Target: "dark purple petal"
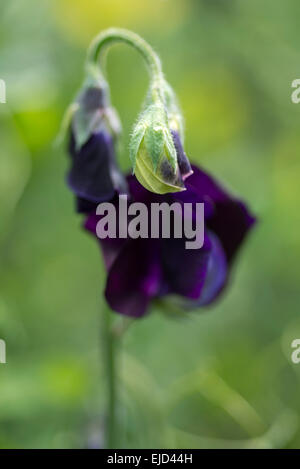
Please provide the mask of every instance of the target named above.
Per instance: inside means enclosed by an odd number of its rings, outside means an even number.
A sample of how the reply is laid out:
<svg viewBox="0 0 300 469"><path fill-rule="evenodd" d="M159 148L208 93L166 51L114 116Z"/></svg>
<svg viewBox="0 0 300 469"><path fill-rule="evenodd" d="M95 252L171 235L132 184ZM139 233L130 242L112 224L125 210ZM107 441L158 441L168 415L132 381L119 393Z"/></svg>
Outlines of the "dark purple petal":
<svg viewBox="0 0 300 469"><path fill-rule="evenodd" d="M195 212L196 204L204 203L204 207L205 219L210 218L214 212L214 206L211 200L205 197L201 198L198 192L193 186L189 185L187 191L179 192L172 194L173 200L180 203L183 208L185 203L193 203L193 215Z"/></svg>
<svg viewBox="0 0 300 469"><path fill-rule="evenodd" d="M151 299L157 296L160 288L162 276L161 267L159 259L159 245L155 240L147 239L130 239L123 247L108 273L107 283L105 293L106 298L112 309L122 314L133 317L141 317L146 313Z"/></svg>
<svg viewBox="0 0 300 469"><path fill-rule="evenodd" d="M179 295L185 302L184 307L191 309L207 305L216 299L227 283L231 261L249 229L255 220L249 213L243 203L232 197L207 174L194 166L194 174L189 178L186 191L182 193L158 195L148 191L140 184L134 176L128 176L127 180L131 201L144 202L149 208L152 202L160 203L187 202L194 204L205 202L205 242L201 249L186 249L186 237L179 239L172 237L168 239L109 239L99 240L103 253L108 274L105 296L112 309L122 314L134 317L141 317L146 314L152 298L174 294ZM95 235L97 222L101 219L92 213L86 220L85 227ZM117 208L119 198L115 195L112 201ZM192 215L194 221L194 209Z"/></svg>
<svg viewBox="0 0 300 469"><path fill-rule="evenodd" d="M88 141L80 150L76 150L75 140L72 134L69 148L72 161L72 165L67 177L68 183L73 192L80 198L92 202L98 202L110 200L114 195L116 190L122 193L126 192L126 181L117 167L115 160L114 146L112 137L106 132L103 131L98 133L93 134Z"/></svg>
<svg viewBox="0 0 300 469"><path fill-rule="evenodd" d="M126 242L126 238L112 238L98 239L96 231L97 224L101 218L101 216L94 214L96 213L91 213L86 219L84 224L84 228L95 236L99 242L102 251L105 264L107 270L109 270L111 266L117 257L122 248Z"/></svg>
<svg viewBox="0 0 300 469"><path fill-rule="evenodd" d="M183 181L190 176L193 172L191 165L184 151L181 140L179 135L177 131L171 130L172 135L174 144L176 151L177 157L177 161L182 179Z"/></svg>
<svg viewBox="0 0 300 469"><path fill-rule="evenodd" d="M83 90L78 100L80 105L85 112L89 112L103 110L107 105L107 97L103 89L95 86L91 87L91 86Z"/></svg>
<svg viewBox="0 0 300 469"><path fill-rule="evenodd" d="M127 177L127 181L129 189L130 194L135 202L142 202L146 204L148 204L154 202L162 202L168 200L168 194L162 195L154 193L149 191L141 184L139 182L135 176L134 175L130 175Z"/></svg>
<svg viewBox="0 0 300 469"><path fill-rule="evenodd" d="M205 282L210 254L211 248L211 241L206 235L203 247L199 249L187 249L185 245L186 238L176 239L166 239L162 240L162 262L165 281L169 286L170 292L192 299L197 299L199 298Z"/></svg>
<svg viewBox="0 0 300 469"><path fill-rule="evenodd" d="M94 214L96 213L96 209L98 205L98 203L89 201L89 200L78 197L76 197L76 211L79 213Z"/></svg>
<svg viewBox="0 0 300 469"><path fill-rule="evenodd" d="M95 237L96 235L96 230L97 224L100 218L98 215L94 214L90 214L86 219L85 224L84 222L84 227L87 231L91 232Z"/></svg>
<svg viewBox="0 0 300 469"><path fill-rule="evenodd" d="M228 203L221 203L217 205L214 216L208 221L208 225L211 230L216 233L222 244L225 251L228 263L232 262L244 239L255 222L255 218L249 213L245 204L239 201Z"/></svg>
<svg viewBox="0 0 300 469"><path fill-rule="evenodd" d="M198 167L192 164L193 174L189 178L187 182L187 187L192 186L197 192L200 198L208 197L215 202L218 202L226 200L231 197L227 193L225 189L218 183L206 172L202 170Z"/></svg>
<svg viewBox="0 0 300 469"><path fill-rule="evenodd" d="M255 222L255 217L252 216L243 202L232 196L208 174L195 166L193 166L194 173L190 176L186 185L188 192L191 187L198 192L199 197L211 204L214 208L212 214L208 217L207 224L209 229L216 234L221 242L226 254L227 260L230 263L233 259L241 244L248 232Z"/></svg>
<svg viewBox="0 0 300 469"><path fill-rule="evenodd" d="M228 269L226 257L224 250L219 240L213 233L209 233L209 236L211 243L212 248L210 253L205 281L199 298L193 306L203 306L208 304L215 300L218 296L224 287L227 281L228 275Z"/></svg>
<svg viewBox="0 0 300 469"><path fill-rule="evenodd" d="M138 202L142 202L148 205L151 203L161 203L166 202L171 204L174 202L179 202L183 206L184 203L193 203L193 211L196 203L204 203L205 207L205 218L209 217L213 214L214 210L214 206L211 200L204 197L200 197L198 191L193 187L189 184L188 190L180 192L166 194L162 195L151 192L144 188L138 181L135 176L131 175L127 177L127 179L129 190L133 200Z"/></svg>

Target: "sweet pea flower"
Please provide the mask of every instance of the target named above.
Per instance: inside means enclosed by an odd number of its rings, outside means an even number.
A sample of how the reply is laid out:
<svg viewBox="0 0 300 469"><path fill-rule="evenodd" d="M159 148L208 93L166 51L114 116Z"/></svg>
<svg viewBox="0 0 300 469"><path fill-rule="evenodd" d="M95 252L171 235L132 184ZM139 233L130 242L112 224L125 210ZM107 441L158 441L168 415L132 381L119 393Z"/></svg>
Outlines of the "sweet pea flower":
<svg viewBox="0 0 300 469"><path fill-rule="evenodd" d="M203 246L196 250L186 249L184 237L178 238L171 235L170 239L136 238L115 238L97 239L101 246L107 271L105 294L106 300L112 309L121 314L137 318L143 317L150 309L151 302L156 299L165 299L168 295L177 296L186 309L194 309L208 305L217 299L227 283L234 260L248 233L255 223L255 219L243 202L232 196L206 172L196 166L192 166L193 174L186 180L186 191L160 195L152 193L143 187L134 176L130 175L127 179L131 201L142 202L147 205L156 202L205 203L205 234ZM96 236L96 227L100 218L93 210L88 213L85 222L85 228ZM116 197L113 202L118 210Z"/></svg>

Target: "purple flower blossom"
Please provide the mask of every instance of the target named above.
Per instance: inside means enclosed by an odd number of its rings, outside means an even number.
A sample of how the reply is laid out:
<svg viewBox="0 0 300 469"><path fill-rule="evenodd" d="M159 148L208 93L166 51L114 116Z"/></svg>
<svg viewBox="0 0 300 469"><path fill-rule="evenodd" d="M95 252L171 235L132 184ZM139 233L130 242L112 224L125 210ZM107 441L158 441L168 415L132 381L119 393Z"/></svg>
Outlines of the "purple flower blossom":
<svg viewBox="0 0 300 469"><path fill-rule="evenodd" d="M86 211L81 207L86 206L87 202L98 203L112 199L116 193L127 193L127 185L125 179L117 166L114 149L114 143L112 137L106 131L100 131L93 134L80 150L76 149L75 141L72 134L69 149L72 161L71 167L67 177L68 184L71 189L78 198L78 207L79 211Z"/></svg>
<svg viewBox="0 0 300 469"><path fill-rule="evenodd" d="M67 176L67 181L69 186L77 198L77 210L84 212L93 206L93 204L112 199L116 192L121 193L127 193L127 186L126 181L117 164L114 147L115 143L115 136L117 125L117 118L113 110L107 105L107 98L101 88L95 86L86 88L79 96L78 101L78 109L74 115L71 124L71 132L69 146L69 152L71 159L71 166Z"/></svg>
<svg viewBox="0 0 300 469"><path fill-rule="evenodd" d="M146 239L114 238L99 239L107 270L107 279L105 293L107 301L113 310L122 314L134 317L141 317L146 314L153 299L162 298L168 295L176 295L184 301L186 308L195 308L209 304L216 299L227 283L233 261L250 228L254 225L255 219L249 212L244 203L228 194L211 176L194 165L193 173L185 182L187 191L161 195L150 192L141 185L133 175L127 177L131 201L142 202L147 205L153 202L181 203L188 202L194 203L205 202L205 237L203 247L194 251L185 248L185 238L172 238ZM99 218L94 211L88 214L84 227L96 236L96 226Z"/></svg>

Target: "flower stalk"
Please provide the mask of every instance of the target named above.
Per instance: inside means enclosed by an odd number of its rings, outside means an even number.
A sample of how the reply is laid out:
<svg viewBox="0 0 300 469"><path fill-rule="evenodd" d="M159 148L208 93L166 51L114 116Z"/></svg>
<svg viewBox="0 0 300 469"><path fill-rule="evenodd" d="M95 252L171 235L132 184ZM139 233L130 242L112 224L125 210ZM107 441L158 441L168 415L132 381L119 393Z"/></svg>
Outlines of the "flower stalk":
<svg viewBox="0 0 300 469"><path fill-rule="evenodd" d="M132 32L124 29L116 28L112 28L100 33L92 42L88 52L87 65L87 70L101 62L104 54L108 47L116 43L124 43L132 47L142 55L148 66L151 79L151 93L154 102L160 102L163 98L161 94L161 84L163 80L163 76L161 64L159 57L148 43L143 38Z"/></svg>
<svg viewBox="0 0 300 469"><path fill-rule="evenodd" d="M105 306L104 308L103 321L103 333L104 351L107 385L107 409L106 444L106 449L113 449L117 447L117 433L116 410L116 403L117 399L116 390L116 359L117 337L113 330L112 323L112 313L109 307Z"/></svg>

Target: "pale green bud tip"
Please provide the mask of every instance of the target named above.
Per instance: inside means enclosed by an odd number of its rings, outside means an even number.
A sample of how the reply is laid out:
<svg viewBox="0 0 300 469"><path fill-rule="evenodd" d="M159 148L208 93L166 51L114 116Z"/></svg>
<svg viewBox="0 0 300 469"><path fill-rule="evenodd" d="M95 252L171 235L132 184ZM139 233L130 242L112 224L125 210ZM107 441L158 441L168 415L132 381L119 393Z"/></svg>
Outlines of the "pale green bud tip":
<svg viewBox="0 0 300 469"><path fill-rule="evenodd" d="M148 190L155 193L162 194L178 192L185 190L184 184L181 177L177 164L175 170L164 153L158 163L156 169L154 167L144 142L143 142L139 150L136 160L134 173L140 183Z"/></svg>

